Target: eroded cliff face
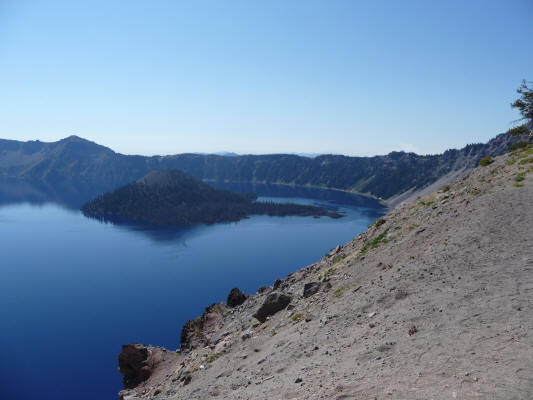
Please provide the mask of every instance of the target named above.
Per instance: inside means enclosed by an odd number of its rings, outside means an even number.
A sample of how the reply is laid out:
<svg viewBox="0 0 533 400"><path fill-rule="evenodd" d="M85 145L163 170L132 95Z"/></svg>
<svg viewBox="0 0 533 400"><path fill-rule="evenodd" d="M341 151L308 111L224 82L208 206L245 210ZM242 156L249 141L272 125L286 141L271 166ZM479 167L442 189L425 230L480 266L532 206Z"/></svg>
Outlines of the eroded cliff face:
<svg viewBox="0 0 533 400"><path fill-rule="evenodd" d="M154 357L154 349L150 348L138 343L131 343L133 344L123 345L122 351L118 356L119 371L123 376L123 384L125 388L133 388L137 386L142 382L148 379L152 375L154 366L157 362L156 357Z"/></svg>
<svg viewBox="0 0 533 400"><path fill-rule="evenodd" d="M180 340L180 347L183 352L189 351L195 348L206 346L213 342L218 342L219 338L218 334L225 324L224 317L228 310L228 307L223 303L214 304L206 308L205 312L201 316L196 319L190 320L186 323L182 329Z"/></svg>
<svg viewBox="0 0 533 400"><path fill-rule="evenodd" d="M157 349L161 357L158 363L152 363L152 374L133 388L120 392L121 399L203 399L210 398L237 399L452 399L456 398L527 399L533 397L533 155L532 146L497 158L489 166L479 167L458 180L409 204L402 204L349 243L334 249L318 262L297 271L245 299L243 303L232 308L223 303L210 306L202 316L186 324L181 335L182 353Z"/></svg>

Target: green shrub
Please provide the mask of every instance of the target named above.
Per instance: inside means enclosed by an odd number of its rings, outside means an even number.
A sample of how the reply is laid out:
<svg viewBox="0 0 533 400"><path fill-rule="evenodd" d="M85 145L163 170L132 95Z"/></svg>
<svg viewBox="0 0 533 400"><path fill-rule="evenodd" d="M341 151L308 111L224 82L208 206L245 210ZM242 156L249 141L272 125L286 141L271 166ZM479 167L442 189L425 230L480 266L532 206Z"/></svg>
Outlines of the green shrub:
<svg viewBox="0 0 533 400"><path fill-rule="evenodd" d="M332 262L335 264L341 261L347 257L347 255L339 254L337 255L336 255L332 258Z"/></svg>
<svg viewBox="0 0 533 400"><path fill-rule="evenodd" d="M333 297L339 297L349 288L346 286L344 286L337 289L333 292Z"/></svg>
<svg viewBox="0 0 533 400"><path fill-rule="evenodd" d="M486 166L490 165L493 161L491 157L490 156L486 156L481 159L479 163L480 166Z"/></svg>
<svg viewBox="0 0 533 400"><path fill-rule="evenodd" d="M217 359L222 356L222 353L216 353L218 354L210 355L207 361L207 363L211 363L215 361Z"/></svg>
<svg viewBox="0 0 533 400"><path fill-rule="evenodd" d="M370 249L376 248L381 243L386 243L387 241L385 238L387 234L387 231L385 231L369 242L362 248L361 252L364 253Z"/></svg>
<svg viewBox="0 0 533 400"><path fill-rule="evenodd" d="M300 322L303 318L303 314L301 313L297 313L293 315L292 318L291 318L294 323L296 323Z"/></svg>
<svg viewBox="0 0 533 400"><path fill-rule="evenodd" d="M525 173L518 173L515 177L515 179L514 177L515 182L520 182L524 180L525 180Z"/></svg>
<svg viewBox="0 0 533 400"><path fill-rule="evenodd" d="M528 145L528 143L526 142L518 142L513 144L508 147L508 151L512 152L513 151L523 149L527 147Z"/></svg>

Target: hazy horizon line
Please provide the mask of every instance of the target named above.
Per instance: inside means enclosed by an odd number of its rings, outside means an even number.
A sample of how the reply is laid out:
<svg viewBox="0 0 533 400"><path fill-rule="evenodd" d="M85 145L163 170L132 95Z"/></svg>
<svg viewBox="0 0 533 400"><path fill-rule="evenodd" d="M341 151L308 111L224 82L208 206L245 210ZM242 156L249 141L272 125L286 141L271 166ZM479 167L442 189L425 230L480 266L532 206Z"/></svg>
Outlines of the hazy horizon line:
<svg viewBox="0 0 533 400"><path fill-rule="evenodd" d="M307 158L315 158L319 156L327 155L351 157L374 157L385 156L389 154L397 152L410 153L422 156L429 156L442 154L450 150L459 150L469 145L485 143L506 132L502 132L495 135L485 142L468 142L459 147L449 148L442 151L432 152L420 152L403 149L393 149L385 153L377 154L349 154L334 152L321 152L323 153L301 151L273 152L258 153L252 152L237 152L229 150L223 150L207 152L205 151L190 151L162 153L145 154L139 153L129 153L117 151L111 146L74 134L63 137L54 141L50 141L35 139L24 140L5 138L0 137L0 140L5 140L23 142L57 143L70 138L78 138L109 149L117 154L128 156L161 157L185 154L208 155L215 155L225 157L250 156L283 155L294 155ZM408 145L401 147L408 147Z"/></svg>

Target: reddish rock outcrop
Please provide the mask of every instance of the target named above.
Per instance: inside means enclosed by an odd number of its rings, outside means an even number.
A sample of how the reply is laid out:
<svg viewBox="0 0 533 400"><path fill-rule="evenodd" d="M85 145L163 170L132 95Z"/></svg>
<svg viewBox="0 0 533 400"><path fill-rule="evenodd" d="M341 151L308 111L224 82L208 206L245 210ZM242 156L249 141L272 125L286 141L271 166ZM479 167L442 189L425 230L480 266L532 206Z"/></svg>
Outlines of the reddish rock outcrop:
<svg viewBox="0 0 533 400"><path fill-rule="evenodd" d="M130 343L122 346L122 352L118 355L119 371L123 376L123 383L125 388L133 388L142 382L148 379L152 373L153 365L151 358L152 352L147 346L139 343Z"/></svg>
<svg viewBox="0 0 533 400"><path fill-rule="evenodd" d="M224 325L224 319L223 317L227 307L222 303L217 304L213 304L205 309L204 313L199 318L190 320L184 325L181 334L180 342L182 351L188 351L200 346L204 346L208 345L213 334L220 330Z"/></svg>

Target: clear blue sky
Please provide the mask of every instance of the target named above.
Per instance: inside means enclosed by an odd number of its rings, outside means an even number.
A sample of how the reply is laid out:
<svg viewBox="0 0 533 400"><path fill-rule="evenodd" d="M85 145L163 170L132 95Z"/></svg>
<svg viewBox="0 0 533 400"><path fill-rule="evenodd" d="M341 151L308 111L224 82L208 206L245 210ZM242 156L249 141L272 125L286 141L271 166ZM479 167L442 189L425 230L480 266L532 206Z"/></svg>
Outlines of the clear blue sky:
<svg viewBox="0 0 533 400"><path fill-rule="evenodd" d="M522 78L533 79L533 0L434 1L294 1L222 1L90 1L0 0L0 137L23 140L38 139L49 142L75 133L124 153L157 154L227 151L242 153L298 152L362 155L379 154L402 149L428 154L488 139L509 128L519 115L508 107Z"/></svg>

